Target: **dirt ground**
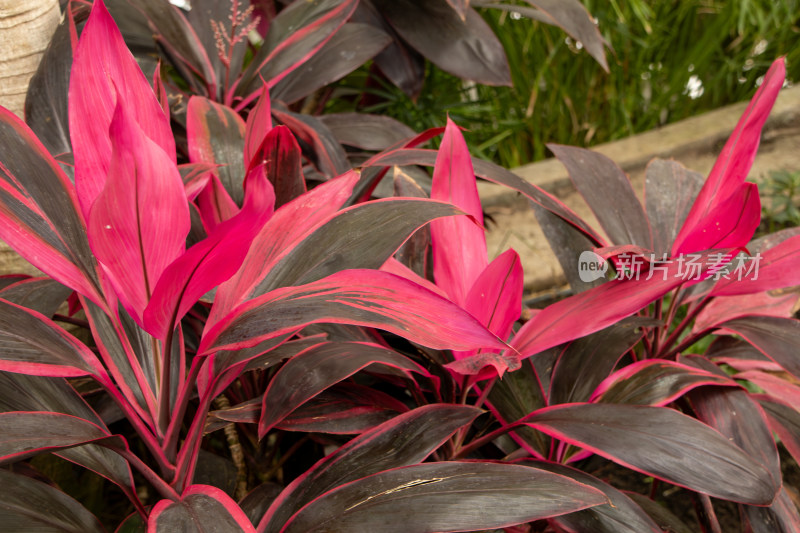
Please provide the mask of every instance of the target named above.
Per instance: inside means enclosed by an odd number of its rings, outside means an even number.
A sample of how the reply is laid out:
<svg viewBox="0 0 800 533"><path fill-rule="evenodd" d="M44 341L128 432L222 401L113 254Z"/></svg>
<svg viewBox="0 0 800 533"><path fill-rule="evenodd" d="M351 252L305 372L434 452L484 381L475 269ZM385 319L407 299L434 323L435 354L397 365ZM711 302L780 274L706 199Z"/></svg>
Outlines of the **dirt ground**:
<svg viewBox="0 0 800 533"><path fill-rule="evenodd" d="M562 289L566 282L563 273L526 200L519 195L514 201L488 207L486 211L493 221L487 221L489 254L495 256L511 246L520 254L525 272L525 286L528 296L542 295ZM772 171L781 170L800 171L800 124L789 124L765 131L760 148L749 177L757 182L762 182ZM601 232L594 217L581 196L570 186L555 191L556 195L569 207ZM721 146L714 146L714 151L690 152L677 159L687 167L707 175L714 163ZM645 168L635 168L629 173L634 189L641 198L643 189Z"/></svg>

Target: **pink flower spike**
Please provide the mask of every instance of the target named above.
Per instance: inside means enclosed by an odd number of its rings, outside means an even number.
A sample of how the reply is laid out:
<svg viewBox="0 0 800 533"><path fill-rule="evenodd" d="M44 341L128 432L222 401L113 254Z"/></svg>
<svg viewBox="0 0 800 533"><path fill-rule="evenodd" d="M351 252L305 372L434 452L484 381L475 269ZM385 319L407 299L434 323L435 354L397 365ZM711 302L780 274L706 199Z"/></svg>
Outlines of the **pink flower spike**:
<svg viewBox="0 0 800 533"><path fill-rule="evenodd" d="M784 58L779 58L772 64L763 81L744 113L718 158L704 185L698 195L673 245L672 255L676 256L682 253L690 253L700 250L685 242L696 229L702 220L717 212L720 205L738 190L744 182L751 167L759 145L761 132L785 79L786 70Z"/></svg>
<svg viewBox="0 0 800 533"><path fill-rule="evenodd" d="M175 144L168 117L164 112L149 83L130 52L102 0L96 0L77 47L71 72L68 103L70 135L73 140L75 167L75 182L80 205L86 219L96 197L104 187L112 155L109 131L118 98L125 101L135 122L139 125L145 136L154 142L171 160L175 160Z"/></svg>
<svg viewBox="0 0 800 533"><path fill-rule="evenodd" d="M164 269L184 252L186 236L190 228L190 216L182 180L174 160L146 135L120 98L109 132L112 148L108 176L103 189L96 199L90 213L88 224L89 241L93 251L105 270L124 307L138 323L142 325L142 315L156 284Z"/></svg>

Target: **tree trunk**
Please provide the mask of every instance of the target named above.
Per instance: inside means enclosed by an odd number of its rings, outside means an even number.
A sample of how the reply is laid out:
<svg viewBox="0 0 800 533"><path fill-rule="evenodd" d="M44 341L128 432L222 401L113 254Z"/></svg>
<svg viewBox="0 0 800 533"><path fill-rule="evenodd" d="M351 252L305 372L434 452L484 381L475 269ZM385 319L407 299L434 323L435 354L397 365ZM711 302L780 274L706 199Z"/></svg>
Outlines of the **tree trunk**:
<svg viewBox="0 0 800 533"><path fill-rule="evenodd" d="M23 118L25 98L29 81L35 72L45 49L60 20L59 0L0 0L0 104L19 116ZM0 241L0 274L21 273L36 275L42 274Z"/></svg>
<svg viewBox="0 0 800 533"><path fill-rule="evenodd" d="M35 72L42 55L60 19L59 0L0 0L0 104L22 117L26 92L30 78Z"/></svg>

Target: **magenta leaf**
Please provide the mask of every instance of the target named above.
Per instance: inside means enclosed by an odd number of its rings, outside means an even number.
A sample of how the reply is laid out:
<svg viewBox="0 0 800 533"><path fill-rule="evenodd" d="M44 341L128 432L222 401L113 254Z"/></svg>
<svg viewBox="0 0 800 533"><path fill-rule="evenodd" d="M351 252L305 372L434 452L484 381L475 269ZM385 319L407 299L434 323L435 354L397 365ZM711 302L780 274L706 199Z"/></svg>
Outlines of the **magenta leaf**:
<svg viewBox="0 0 800 533"><path fill-rule="evenodd" d="M0 469L0 513L3 517L3 523L20 531L43 531L61 533L105 533L106 531L97 518L80 503L51 485L24 475L14 473L6 469ZM19 529L13 525L18 523Z"/></svg>
<svg viewBox="0 0 800 533"><path fill-rule="evenodd" d="M744 247L751 239L760 222L761 216L761 207L757 185L750 183L745 183L734 191L724 200L718 202L716 208L697 221L695 226L690 230L681 232L683 240L676 253L688 253L717 248L727 248Z"/></svg>
<svg viewBox="0 0 800 533"><path fill-rule="evenodd" d="M28 127L17 117L7 110L0 108L0 142L4 148L4 157L0 172L0 238L38 268L56 280L99 303L103 302L96 262L88 243L84 220L80 212L74 188L69 179Z"/></svg>
<svg viewBox="0 0 800 533"><path fill-rule="evenodd" d="M207 233L212 231L222 222L231 218L239 211L239 207L230 196L222 183L216 173L211 172L208 177L206 186L197 194L195 202L201 220L204 228Z"/></svg>
<svg viewBox="0 0 800 533"><path fill-rule="evenodd" d="M686 281L687 276L684 272L686 258L682 257L662 264L663 270L641 273L640 279L617 279L560 301L544 309L522 327L512 341L512 345L524 358L548 348L600 330L632 314ZM699 276L715 263L709 261L715 254L695 254L700 266L698 272ZM607 304L614 301L614 305Z"/></svg>
<svg viewBox="0 0 800 533"><path fill-rule="evenodd" d="M0 416L0 463L15 462L38 454L98 441L119 441L123 446L121 437L111 436L106 430L82 418L59 413L47 412L2 412Z"/></svg>
<svg viewBox="0 0 800 533"><path fill-rule="evenodd" d="M191 248L166 268L155 287L151 300L144 313L144 322L148 331L157 338L164 338L176 325L201 296L228 279L239 269L255 237L271 215L274 202L272 186L266 178L263 167L255 167L247 178L247 192L244 206L238 214L221 224L205 239Z"/></svg>
<svg viewBox="0 0 800 533"><path fill-rule="evenodd" d="M388 533L404 533L408 531L458 532L500 528L567 513L607 503L609 499L600 491L564 476L525 466L483 462L434 462L387 470L334 489L311 502L293 516L280 532L291 533L314 531L347 532L360 528Z"/></svg>
<svg viewBox="0 0 800 533"><path fill-rule="evenodd" d="M665 406L694 388L707 385L720 385L736 387L736 383L729 378L716 375L688 365L666 360L643 360L624 367L604 380L592 395L591 401L602 403Z"/></svg>
<svg viewBox="0 0 800 533"><path fill-rule="evenodd" d="M779 488L766 468L721 434L695 419L668 408L633 405L603 404L569 404L545 408L531 414L522 422L573 445L580 446L629 468L714 497L758 505L767 505L772 502ZM730 479L737 479L737 484L730 483Z"/></svg>
<svg viewBox="0 0 800 533"><path fill-rule="evenodd" d="M431 232L434 266L434 274L437 285L443 288L452 301L463 306L470 289L488 263L482 211L470 155L463 137L455 124L449 119L434 168L431 192L431 199L450 202L471 217L454 217L431 222Z"/></svg>
<svg viewBox="0 0 800 533"><path fill-rule="evenodd" d="M765 122L781 88L785 77L785 60L781 58L774 62L723 149L705 183L698 195L672 247L672 255L677 255L682 252L690 252L699 250L690 240L690 235L699 231L703 220L707 229L713 229L713 213L725 215L720 206L733 195L740 191L750 169L760 142L761 131Z"/></svg>
<svg viewBox="0 0 800 533"><path fill-rule="evenodd" d="M504 348L506 344L485 329L477 320L454 304L409 281L384 272L358 269L338 272L320 280L302 286L280 288L249 301L239 307L205 333L199 349L199 354L208 354L220 350L229 350L247 347L313 323L324 322L362 325L386 330L423 345L438 349Z"/></svg>
<svg viewBox="0 0 800 533"><path fill-rule="evenodd" d="M158 279L169 264L183 253L190 224L188 206L182 180L173 160L151 140L133 119L126 106L118 105L110 130L113 151L109 166L109 178L93 205L89 219L89 237L93 250L109 276L125 308L138 323L142 325L142 315Z"/></svg>
<svg viewBox="0 0 800 533"><path fill-rule="evenodd" d="M760 256L755 256L751 261L757 261L752 275L740 278L736 275L730 275L727 279L723 278L719 280L710 293L713 296L754 294L760 292L796 286L800 283L800 236L793 236L776 245L759 252Z"/></svg>
<svg viewBox="0 0 800 533"><path fill-rule="evenodd" d="M371 365L384 365L401 370L405 373L412 372L428 375L426 370L406 357L392 350L376 345L360 343L325 343L313 347L292 358L280 368L271 381L263 397L261 417L259 423L259 437L263 438L268 431L301 405L329 387Z"/></svg>
<svg viewBox="0 0 800 533"><path fill-rule="evenodd" d="M348 483L390 468L415 464L423 461L457 430L470 423L480 414L480 410L469 406L442 404L431 404L402 414L360 435L322 459L287 486L270 507L258 527L259 532L279 532L288 519L306 504L329 491Z"/></svg>
<svg viewBox="0 0 800 533"><path fill-rule="evenodd" d="M206 485L191 485L184 491L179 502L168 500L161 500L153 507L148 522L147 533L170 533L178 531L189 533L202 533L210 530L223 531L227 533L255 533L255 529L241 508L223 491L215 487Z"/></svg>
<svg viewBox="0 0 800 533"><path fill-rule="evenodd" d="M649 250L653 249L651 230L643 208L635 194L627 176L614 162L601 154L581 148L552 144L547 144L549 148L566 168L574 185L587 203L612 242L619 245L633 244Z"/></svg>
<svg viewBox="0 0 800 533"><path fill-rule="evenodd" d="M0 299L0 368L4 371L17 372L40 376L71 377L88 375L105 376L105 371L95 355L84 345L48 318L37 312Z"/></svg>
<svg viewBox="0 0 800 533"><path fill-rule="evenodd" d="M245 142L244 156L248 168L260 162L256 160L259 151L267 135L272 128L271 103L269 91L265 83L262 87L261 94L247 118L244 138Z"/></svg>
<svg viewBox="0 0 800 533"><path fill-rule="evenodd" d="M82 33L75 55L70 79L69 108L70 137L79 141L74 142L73 151L75 159L75 181L82 212L86 215L103 189L111 166L112 147L109 131L118 103L123 101L130 114L130 121L137 124L143 136L165 153L166 159L175 161L175 144L168 117L164 113L149 83L125 44L119 31L109 14L102 0L94 2L91 14Z"/></svg>
<svg viewBox="0 0 800 533"><path fill-rule="evenodd" d="M351 195L354 186L358 180L358 176L354 171L321 185L278 209L256 237L240 269L231 279L220 286L208 322L212 324L239 304L255 295L254 291L276 263L300 242L338 211Z"/></svg>
<svg viewBox="0 0 800 533"><path fill-rule="evenodd" d="M302 154L299 146L289 129L284 126L277 126L268 132L258 152L258 156L262 158L266 166L266 175L272 183L275 190L275 207L278 208L306 192L306 185L302 169Z"/></svg>
<svg viewBox="0 0 800 533"><path fill-rule="evenodd" d="M709 330L726 321L750 315L761 315L790 318L794 307L798 299L798 294L785 294L773 297L768 291L733 296L716 296L704 307L695 320L692 329L693 333Z"/></svg>
<svg viewBox="0 0 800 533"><path fill-rule="evenodd" d="M200 96L191 96L186 111L186 127L190 162L220 165L214 172L218 177L225 191L237 206L241 207L244 201L243 182L245 175L245 164L244 155L246 126L239 114L231 108Z"/></svg>

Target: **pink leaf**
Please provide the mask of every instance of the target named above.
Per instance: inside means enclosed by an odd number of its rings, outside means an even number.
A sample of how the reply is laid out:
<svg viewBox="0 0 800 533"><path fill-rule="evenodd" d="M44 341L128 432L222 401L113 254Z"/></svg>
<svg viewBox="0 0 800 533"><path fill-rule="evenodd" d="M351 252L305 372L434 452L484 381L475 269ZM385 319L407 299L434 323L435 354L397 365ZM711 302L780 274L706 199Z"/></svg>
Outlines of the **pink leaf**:
<svg viewBox="0 0 800 533"><path fill-rule="evenodd" d="M716 297L698 314L692 329L693 334L712 328L728 320L749 315L772 316L790 318L794 307L798 299L798 294L789 294L778 296L773 296L767 292L759 292L754 294Z"/></svg>
<svg viewBox="0 0 800 533"><path fill-rule="evenodd" d="M449 119L434 168L431 199L451 202L472 217L451 217L431 222L431 232L435 279L455 303L463 305L473 284L488 263L482 211L470 155L463 137L455 124Z"/></svg>
<svg viewBox="0 0 800 533"><path fill-rule="evenodd" d="M245 137L245 162L248 167L253 165L256 157L267 135L272 128L271 105L268 86L264 84L259 98L247 117Z"/></svg>
<svg viewBox="0 0 800 533"><path fill-rule="evenodd" d="M794 236L760 253L752 261L758 261L754 266L753 276L746 276L741 279L737 276L732 275L729 279L720 279L709 294L713 296L750 294L800 285L800 236Z"/></svg>
<svg viewBox="0 0 800 533"><path fill-rule="evenodd" d="M493 333L501 339L507 339L515 322L521 315L523 286L523 272L519 257L513 249L509 249L494 260L481 273L468 293L464 307L469 312ZM520 366L509 353L506 358L489 353L484 353L485 358L472 360L475 361L481 360L483 364L492 366L501 377L507 368L514 370ZM457 361L476 355L476 351L456 352L452 353ZM492 350L484 350L484 352L492 352Z"/></svg>
<svg viewBox="0 0 800 533"><path fill-rule="evenodd" d="M387 273L373 270L356 269L341 271L315 282L300 286L279 288L239 306L205 333L198 353L207 354L220 350L229 350L245 348L312 323L330 323L351 324L380 328L404 337L414 342L437 349L449 349L466 350L480 348L506 348L505 344L481 325L477 320L454 304L409 281Z"/></svg>
<svg viewBox="0 0 800 533"><path fill-rule="evenodd" d="M132 120L139 124L143 134L163 150L170 159L175 159L175 144L169 121L144 75L130 52L102 0L96 0L81 36L75 55L71 72L69 94L69 123L75 161L75 181L82 211L86 215L104 186L111 162L112 152L109 130L118 100L124 101L130 110Z"/></svg>
<svg viewBox="0 0 800 533"><path fill-rule="evenodd" d="M247 192L243 208L237 215L221 224L205 239L188 250L165 270L156 286L151 300L143 316L147 331L158 338L164 338L182 317L201 296L229 278L238 270L247 253L254 238L271 215L274 203L274 194L270 183L265 176L263 166L253 168L247 180Z"/></svg>
<svg viewBox="0 0 800 533"><path fill-rule="evenodd" d="M207 185L198 193L195 203L206 231L211 232L220 224L236 215L239 210L239 208L230 196L225 188L216 174L212 172L208 178Z"/></svg>
<svg viewBox="0 0 800 533"><path fill-rule="evenodd" d="M682 252L698 251L686 240L700 225L701 220L708 219L711 213L719 212L720 205L739 189L744 182L751 167L760 142L761 131L785 79L785 60L781 58L774 62L719 156L709 176L697 197L673 245L672 255L677 255Z"/></svg>
<svg viewBox="0 0 800 533"><path fill-rule="evenodd" d="M748 182L740 186L725 199L718 201L714 209L698 220L693 228L687 231L680 230L683 237L680 246L672 248L680 254L719 248L744 247L751 239L760 222L761 214L761 208L757 185Z"/></svg>
<svg viewBox="0 0 800 533"><path fill-rule="evenodd" d="M188 205L180 175L173 160L141 130L127 110L127 105L118 105L110 130L113 151L109 166L109 177L101 194L97 197L89 218L89 236L93 251L104 267L125 308L138 323L142 325L142 315L154 288L164 269L183 252L190 225Z"/></svg>
<svg viewBox="0 0 800 533"><path fill-rule="evenodd" d="M353 188L359 179L359 174L352 172L325 183L278 209L256 237L239 271L231 278L220 286L208 321L209 325L221 318L239 304L250 297L253 289L269 272L271 267L332 214L339 210L352 193Z"/></svg>
<svg viewBox="0 0 800 533"><path fill-rule="evenodd" d="M547 307L521 328L511 343L524 358L567 341L593 333L634 313L671 290L688 280L682 270L686 268L684 257L660 264L663 271L642 273L640 279L619 279L611 281L568 298ZM712 265L710 259L714 254L693 254L698 260L700 279ZM645 279L651 274L650 279Z"/></svg>

